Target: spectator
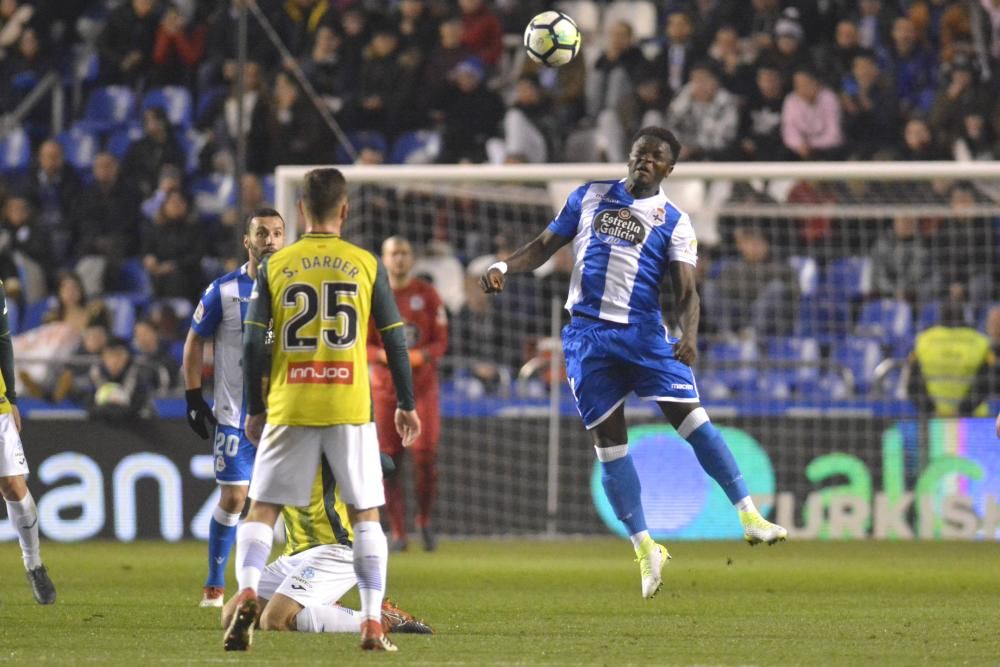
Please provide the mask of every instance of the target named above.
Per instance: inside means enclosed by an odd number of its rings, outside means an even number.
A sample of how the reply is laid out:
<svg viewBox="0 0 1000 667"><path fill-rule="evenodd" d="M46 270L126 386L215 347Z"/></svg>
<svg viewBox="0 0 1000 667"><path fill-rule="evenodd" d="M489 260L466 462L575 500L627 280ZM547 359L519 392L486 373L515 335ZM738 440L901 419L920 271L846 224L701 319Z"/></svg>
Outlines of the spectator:
<svg viewBox="0 0 1000 667"><path fill-rule="evenodd" d="M893 77L896 85L896 92L901 114L908 115L915 113L927 113L930 107L933 94L935 61L933 55L918 43L916 30L912 22L906 18L898 18L893 22L892 37L892 44L889 54Z"/></svg>
<svg viewBox="0 0 1000 667"><path fill-rule="evenodd" d="M773 35L777 23L781 16L781 8L779 0L751 0L749 11L748 29L741 30L741 34L749 34L752 42L758 52L766 51L774 47Z"/></svg>
<svg viewBox="0 0 1000 667"><path fill-rule="evenodd" d="M268 111L268 94L262 78L261 66L254 62L247 62L244 70L243 121L242 131L238 125L238 85L234 80L229 87L228 95L218 97L199 118L199 129L206 133L207 139L202 155L202 161L206 161L220 151L224 151L231 155L235 155L238 138L241 132L246 135L254 127L263 128ZM255 147L250 145L251 155ZM261 137L254 137L255 142Z"/></svg>
<svg viewBox="0 0 1000 667"><path fill-rule="evenodd" d="M309 56L300 60L303 72L318 94L330 98L339 99L345 95L348 89L344 86L343 79L344 75L341 60L341 41L331 26L323 25L318 28Z"/></svg>
<svg viewBox="0 0 1000 667"><path fill-rule="evenodd" d="M0 61L4 66L0 69L3 79L0 83L0 102L4 102L7 107L11 109L21 102L53 67L53 63L42 45L38 34L32 27L26 27L17 41L17 49L6 62ZM47 124L50 105L40 103L26 118L43 126Z"/></svg>
<svg viewBox="0 0 1000 667"><path fill-rule="evenodd" d="M452 85L437 102L435 115L442 127L442 150L439 160L443 162L482 162L485 158L485 142L497 133L504 107L501 99L484 85L485 70L482 63L471 56L456 66L452 72Z"/></svg>
<svg viewBox="0 0 1000 667"><path fill-rule="evenodd" d="M143 264L152 279L154 292L157 298L185 298L193 301L200 291L203 282L200 267L204 251L204 236L192 220L187 199L181 191L175 190L168 195L146 236L143 246Z"/></svg>
<svg viewBox="0 0 1000 667"><path fill-rule="evenodd" d="M38 149L36 167L29 172L25 181L23 191L39 208L39 225L45 232L51 244L50 259L60 266L64 264L72 253L71 245L73 233L72 222L81 192L81 182L73 168L65 163L63 151L59 143L51 139L43 142Z"/></svg>
<svg viewBox="0 0 1000 667"><path fill-rule="evenodd" d="M793 90L785 99L782 111L782 136L786 148L802 160L824 160L839 159L842 155L843 136L841 129L841 111L836 95L822 84L812 70L804 69L795 72L793 79Z"/></svg>
<svg viewBox="0 0 1000 667"><path fill-rule="evenodd" d="M636 83L643 75L648 65L639 48L634 44L633 30L630 24L624 21L619 21L608 27L605 47L592 68L587 74L586 83L587 115L595 119L604 111L617 109L622 100L631 93ZM607 155L610 161L619 161L624 158L616 153Z"/></svg>
<svg viewBox="0 0 1000 667"><path fill-rule="evenodd" d="M396 124L403 107L400 103L405 97L399 93L405 86L401 70L397 62L398 36L390 26L381 26L374 31L372 40L365 52L365 59L360 72L353 116L348 124L353 128L376 130L386 135L396 130ZM415 102L411 98L402 103L411 105Z"/></svg>
<svg viewBox="0 0 1000 667"><path fill-rule="evenodd" d="M275 22L283 43L295 57L305 56L314 41L316 32L323 23L331 18L330 5L329 0L289 0L282 4Z"/></svg>
<svg viewBox="0 0 1000 667"><path fill-rule="evenodd" d="M120 177L119 163L111 154L102 152L95 156L92 169L94 183L83 192L80 201L74 247L78 259L76 268L89 294L99 294L116 287L119 268L124 259L136 254L139 246L140 208L141 197L137 189Z"/></svg>
<svg viewBox="0 0 1000 667"><path fill-rule="evenodd" d="M515 86L513 103L506 112L503 119L504 140L491 140L496 142L491 161L495 163L543 163L548 161L549 151L555 140L556 130L552 125L554 118L549 104L536 80L530 77L524 76L519 79Z"/></svg>
<svg viewBox="0 0 1000 667"><path fill-rule="evenodd" d="M879 69L877 58L873 51L859 51L854 58L850 76L844 81L840 98L844 117L843 122L849 153L855 159L870 160L878 153L892 146L898 126L897 107L894 90L890 82L886 80Z"/></svg>
<svg viewBox="0 0 1000 667"><path fill-rule="evenodd" d="M913 303L931 296L927 288L930 282L932 268L930 253L923 241L918 235L918 222L914 217L899 215L894 218L891 232L879 238L872 251L871 258L873 270L873 287L876 296L906 301Z"/></svg>
<svg viewBox="0 0 1000 667"><path fill-rule="evenodd" d="M718 279L705 285L705 305L716 310L712 317L721 331L750 333L760 335L787 335L791 333L797 318L798 284L794 273L790 266L771 257L770 245L760 228L747 227L736 230L734 237L740 258L725 262Z"/></svg>
<svg viewBox="0 0 1000 667"><path fill-rule="evenodd" d="M73 331L80 335L89 325L97 323L109 327L110 321L110 316L104 303L98 299L92 299L88 298L81 280L77 274L63 270L59 275L56 282L56 303L43 315L43 324L60 323L66 325Z"/></svg>
<svg viewBox="0 0 1000 667"><path fill-rule="evenodd" d="M430 53L423 74L423 89L428 100L436 100L440 98L448 87L450 74L458 64L468 57L469 52L462 43L462 23L460 18L450 18L442 22L438 29L438 43Z"/></svg>
<svg viewBox="0 0 1000 667"><path fill-rule="evenodd" d="M252 148L248 160L252 172L260 174L272 172L278 164L316 164L332 158L328 133L323 125L323 121L314 107L301 93L297 83L286 72L279 72L275 79L273 97L266 114L254 118L261 123L251 126L249 144Z"/></svg>
<svg viewBox="0 0 1000 667"><path fill-rule="evenodd" d="M997 297L997 281L1000 276L996 275L998 263L996 239L993 222L990 218L971 215L968 211L977 204L975 190L970 183L961 182L953 185L948 194L950 207L953 212L950 218L942 222L931 240L939 296L944 297L959 285L975 306L980 306L990 302Z"/></svg>
<svg viewBox="0 0 1000 667"><path fill-rule="evenodd" d="M155 190L162 167L168 164L181 168L185 166L186 160L182 150L175 138L165 110L160 107L150 107L143 112L144 135L130 145L123 159L122 168L129 181L135 185L144 197L150 196Z"/></svg>
<svg viewBox="0 0 1000 667"><path fill-rule="evenodd" d="M852 21L845 19L837 22L835 30L833 43L827 46L817 47L817 53L816 62L822 64L824 77L833 85L838 87L842 86L847 78L852 75L855 57L865 50L860 44L860 38L857 25ZM868 49L869 53L875 54L874 50Z"/></svg>
<svg viewBox="0 0 1000 667"><path fill-rule="evenodd" d="M917 161L940 160L948 159L948 155L937 142L928 123L920 117L909 120L905 125L902 138L903 142L896 154L896 159L904 161Z"/></svg>
<svg viewBox="0 0 1000 667"><path fill-rule="evenodd" d="M29 201L22 197L15 196L8 199L3 206L3 218L0 230L0 255L12 254L13 258L25 280L22 290L25 303L35 303L45 298L48 293L48 269L52 266L50 240L45 229L39 226ZM11 292L12 286L5 283L7 294Z"/></svg>
<svg viewBox="0 0 1000 667"><path fill-rule="evenodd" d="M463 33L462 38L462 44L471 55L480 59L487 67L492 68L498 65L503 49L502 41L503 33L499 18L488 7L485 0L458 0L458 4L462 14Z"/></svg>
<svg viewBox="0 0 1000 667"><path fill-rule="evenodd" d="M780 70L775 66L763 61L757 68L755 89L742 109L739 136L742 137L740 145L745 159L750 160L776 161L787 159L788 154L783 142L781 132L781 114L784 101L783 85Z"/></svg>
<svg viewBox="0 0 1000 667"><path fill-rule="evenodd" d="M720 86L718 76L710 62L701 62L692 68L690 80L670 104L667 114L667 126L673 129L683 146L680 155L680 160L709 160L732 159L739 120L737 101L732 94Z"/></svg>
<svg viewBox="0 0 1000 667"><path fill-rule="evenodd" d="M90 368L100 356L110 339L108 330L103 324L95 323L90 325L84 330L80 344L57 378L53 390L49 396L52 403L59 403L67 399L85 405L92 395L90 375ZM39 393L42 388L36 387L32 393Z"/></svg>
<svg viewBox="0 0 1000 667"><path fill-rule="evenodd" d="M178 362L169 352L166 345L160 340L159 333L154 323L148 320L139 320L134 324L132 346L134 350L136 362L148 370L152 389L159 392L168 390L176 385L180 369Z"/></svg>
<svg viewBox="0 0 1000 667"><path fill-rule="evenodd" d="M353 91L357 85L357 81L363 61L363 53L370 40L370 26L366 14L360 7L355 6L347 9L342 13L340 20L340 35L342 40L340 49L343 74L343 83L346 91Z"/></svg>
<svg viewBox="0 0 1000 667"><path fill-rule="evenodd" d="M626 96L615 110L608 110L599 114L597 126L594 131L594 143L598 151L597 158L619 155L625 160L628 138L641 127L663 125L667 99L662 90L664 83L658 78L649 77L640 81L632 93ZM568 146L567 151L573 150Z"/></svg>
<svg viewBox="0 0 1000 667"><path fill-rule="evenodd" d="M921 414L940 417L973 416L989 415L985 401L986 396L976 390L983 386L978 379L981 375L990 373L997 363L988 338L968 325L965 320L963 303L950 301L943 306L940 323L918 334L910 360L909 394Z"/></svg>
<svg viewBox="0 0 1000 667"><path fill-rule="evenodd" d="M987 122L986 117L982 111L974 108L968 110L963 114L961 129L952 147L952 157L958 161L981 160L988 161L1000 158L1000 151L996 143L992 126Z"/></svg>
<svg viewBox="0 0 1000 667"><path fill-rule="evenodd" d="M237 26L242 0L222 0L215 11L208 17L205 56L198 72L199 90L206 91L217 85L228 85L235 81L237 70ZM277 53L258 22L248 15L247 26L247 61L258 63L266 70L277 63Z"/></svg>
<svg viewBox="0 0 1000 667"><path fill-rule="evenodd" d="M159 86L183 86L192 88L196 80L197 68L204 56L206 35L206 27L200 23L188 22L175 6L168 6L157 29L152 56L153 67L152 84Z"/></svg>
<svg viewBox="0 0 1000 667"><path fill-rule="evenodd" d="M772 61L780 70L784 81L791 81L796 70L812 67L811 56L803 45L805 34L799 19L798 11L794 8L784 10L780 19L775 23L774 32L774 47L760 56Z"/></svg>
<svg viewBox="0 0 1000 667"><path fill-rule="evenodd" d="M150 373L134 362L127 343L121 339L115 338L110 340L101 352L99 362L90 369L91 393L88 408L91 418L112 421L154 416L150 392Z"/></svg>
<svg viewBox="0 0 1000 667"><path fill-rule="evenodd" d="M879 53L888 51L890 46L890 35L892 28L893 15L889 8L885 6L881 0L858 0L858 15L856 21L858 27L859 45L863 48L873 50Z"/></svg>
<svg viewBox="0 0 1000 667"><path fill-rule="evenodd" d="M5 0L0 3L0 61L4 58L8 49L18 43L23 32L27 29L35 13L35 7L31 4L17 0Z"/></svg>
<svg viewBox="0 0 1000 667"><path fill-rule="evenodd" d="M168 194L175 190L181 189L183 184L183 175L180 169L173 165L168 164L161 167L157 188L150 197L143 201L140 208L144 217L147 221L152 221L160 210Z"/></svg>
<svg viewBox="0 0 1000 667"><path fill-rule="evenodd" d="M677 94L688 79L695 56L693 42L694 28L692 16L682 11L674 10L668 14L664 37L659 53L649 65L651 74L663 82L665 89L671 97Z"/></svg>
<svg viewBox="0 0 1000 667"><path fill-rule="evenodd" d="M724 25L718 30L708 51L708 56L715 65L716 70L719 74L722 87L741 97L747 97L752 96L755 90L752 81L753 68L750 63L736 28L730 25Z"/></svg>
<svg viewBox="0 0 1000 667"><path fill-rule="evenodd" d="M437 25L425 0L400 0L395 18L396 26L401 42L401 51L412 53L420 59L421 63L433 49L437 41Z"/></svg>
<svg viewBox="0 0 1000 667"><path fill-rule="evenodd" d="M150 71L159 18L157 11L157 0L131 0L111 12L99 40L98 44L101 60L100 73L107 83L134 86L143 82Z"/></svg>
<svg viewBox="0 0 1000 667"><path fill-rule="evenodd" d="M984 90L978 83L972 62L963 56L956 58L949 66L944 68L948 85L939 87L933 102L929 118L930 125L941 142L951 146L961 133L963 116L966 110L980 107L988 102L984 95Z"/></svg>

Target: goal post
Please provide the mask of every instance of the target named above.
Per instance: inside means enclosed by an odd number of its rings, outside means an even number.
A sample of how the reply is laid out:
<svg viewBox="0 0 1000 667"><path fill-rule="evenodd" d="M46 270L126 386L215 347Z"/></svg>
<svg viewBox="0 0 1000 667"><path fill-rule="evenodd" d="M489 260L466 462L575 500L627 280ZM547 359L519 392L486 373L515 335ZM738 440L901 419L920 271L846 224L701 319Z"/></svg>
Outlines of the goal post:
<svg viewBox="0 0 1000 667"><path fill-rule="evenodd" d="M761 504L803 537L878 536L878 512L907 492L924 492L905 512L913 535L952 536L955 527L942 519L949 497L962 496L975 509L981 538L990 497L1000 497L1000 463L979 452L993 425L987 419L919 419L909 389L909 357L917 335L939 322L952 299L961 305L968 326L985 334L992 309L1000 307L1000 162L738 163L680 163L663 186L670 201L690 215L699 239L698 284L702 299L700 357L696 369L702 401L723 431ZM456 535L607 533L617 525L603 497L588 436L580 425L562 367L558 340L572 260L564 250L533 276L512 277L508 293L488 300L475 289L475 277L490 260L538 234L574 188L586 181L624 178L625 165L605 164L339 166L348 181L351 210L344 237L377 253L382 239L397 233L412 240L419 256L415 272L433 281L449 308L452 344L442 364L441 498L434 515L441 532ZM700 471L692 452L662 421L654 405L631 400L626 403L633 456L640 465L649 522L655 533L679 538L733 538L739 533L722 495ZM276 171L276 208L292 222L306 166L280 166ZM941 472L963 456L982 468L986 478L972 490L958 465L953 472ZM995 387L980 414L1000 407ZM664 300L666 322L674 326L668 288Z"/></svg>

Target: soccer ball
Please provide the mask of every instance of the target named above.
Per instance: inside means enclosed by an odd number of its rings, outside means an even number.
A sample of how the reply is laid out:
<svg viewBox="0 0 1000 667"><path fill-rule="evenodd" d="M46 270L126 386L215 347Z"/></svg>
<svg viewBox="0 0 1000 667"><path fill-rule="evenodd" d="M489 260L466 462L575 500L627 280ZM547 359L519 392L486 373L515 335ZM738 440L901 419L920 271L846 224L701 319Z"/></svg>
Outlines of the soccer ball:
<svg viewBox="0 0 1000 667"><path fill-rule="evenodd" d="M578 27L574 21L564 13L552 10L543 12L535 16L529 23L524 33L524 43L528 56L533 60L550 67L558 67L569 63L579 52L582 38Z"/></svg>

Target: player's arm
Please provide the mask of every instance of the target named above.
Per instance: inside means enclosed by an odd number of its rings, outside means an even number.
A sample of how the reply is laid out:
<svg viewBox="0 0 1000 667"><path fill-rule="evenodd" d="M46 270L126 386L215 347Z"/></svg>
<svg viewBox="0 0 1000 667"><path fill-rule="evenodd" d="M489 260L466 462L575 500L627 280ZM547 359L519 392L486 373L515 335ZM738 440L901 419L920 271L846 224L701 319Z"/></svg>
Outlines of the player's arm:
<svg viewBox="0 0 1000 667"><path fill-rule="evenodd" d="M272 318L271 307L271 298L267 274L267 257L258 269L257 278L252 292L244 325L243 346L244 390L247 396L249 416L261 416L265 411L265 406L262 379L268 366L267 331ZM250 435L248 426L246 435Z"/></svg>
<svg viewBox="0 0 1000 667"><path fill-rule="evenodd" d="M372 306L372 316L381 336L389 369L392 376L397 399L397 408L394 419L397 431L402 439L405 447L411 445L420 432L420 421L415 410L415 401L411 367L406 342L403 323L383 265L378 261L376 279L373 287Z"/></svg>
<svg viewBox="0 0 1000 667"><path fill-rule="evenodd" d="M17 398L15 386L16 381L12 340L8 318L8 310L6 302L6 296L2 281L0 281L0 369L6 388L5 398L11 404L11 412L15 426L19 432L21 428L21 421L19 411L16 404Z"/></svg>
<svg viewBox="0 0 1000 667"><path fill-rule="evenodd" d="M572 237L564 236L547 228L530 242L520 247L508 258L504 261L491 265L480 279L481 286L485 292L490 293L501 292L505 285L505 277L507 273L525 273L535 270L547 261L557 250L571 241Z"/></svg>
<svg viewBox="0 0 1000 667"><path fill-rule="evenodd" d="M680 340L674 345L674 354L676 359L689 366L693 365L697 359L697 341L700 313L700 299L696 288L695 267L688 263L681 261L672 261L669 266L674 296L674 308L682 333Z"/></svg>
<svg viewBox="0 0 1000 667"><path fill-rule="evenodd" d="M216 422L211 409L205 400L202 391L202 378L205 341L213 336L222 316L221 301L217 285L213 283L206 289L199 302L192 319L192 323L184 343L182 361L182 375L185 383L186 417L191 429L203 439L208 439L210 435L209 425L214 426Z"/></svg>

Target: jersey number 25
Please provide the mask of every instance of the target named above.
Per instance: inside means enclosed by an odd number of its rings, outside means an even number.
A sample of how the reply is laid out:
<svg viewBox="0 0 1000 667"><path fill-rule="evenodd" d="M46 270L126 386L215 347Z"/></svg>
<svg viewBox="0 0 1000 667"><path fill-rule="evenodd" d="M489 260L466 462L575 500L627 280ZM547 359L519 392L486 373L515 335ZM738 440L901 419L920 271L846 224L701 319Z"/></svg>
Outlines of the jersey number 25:
<svg viewBox="0 0 1000 667"><path fill-rule="evenodd" d="M301 336L299 332L322 312L320 328L323 343L333 349L344 349L352 347L358 338L358 313L356 307L348 300L341 300L341 296L349 298L357 296L359 286L355 283L343 282L323 282L322 287L322 297L312 284L296 283L287 287L281 300L284 306L299 309L288 319L283 328L283 344L285 349L291 351L315 350L317 346L317 336Z"/></svg>

